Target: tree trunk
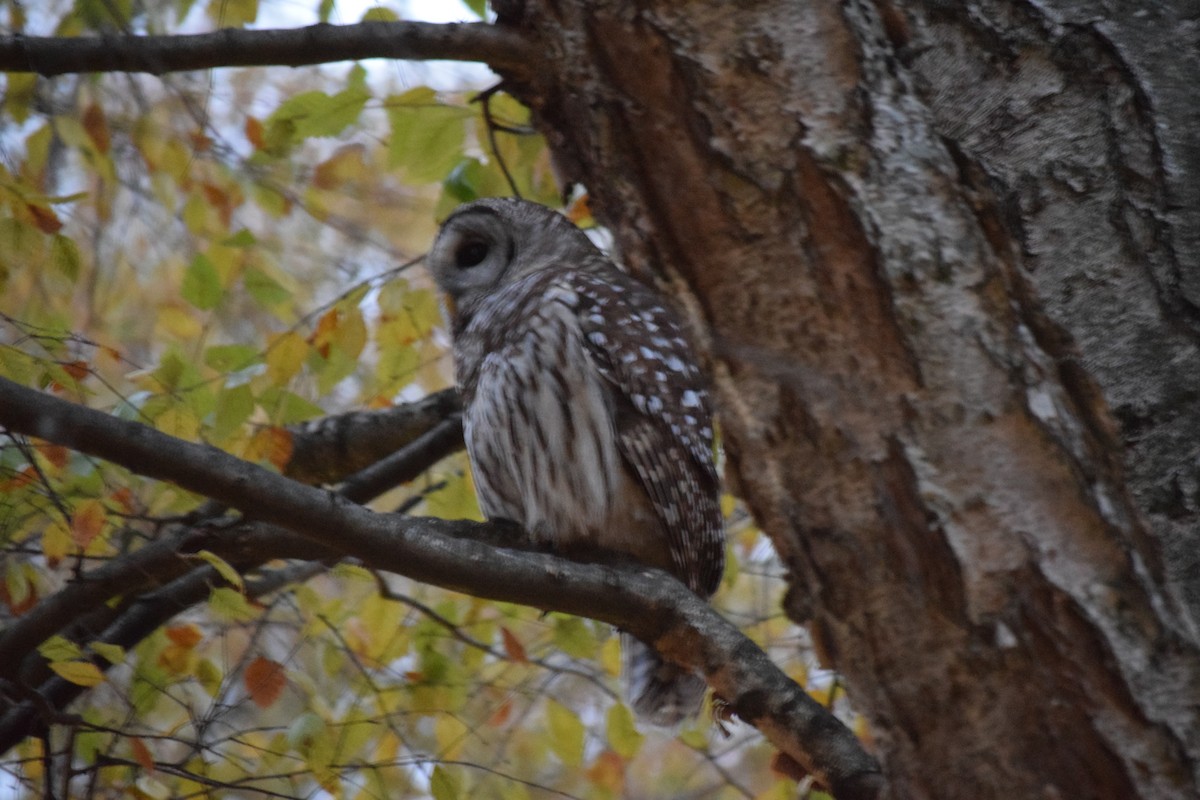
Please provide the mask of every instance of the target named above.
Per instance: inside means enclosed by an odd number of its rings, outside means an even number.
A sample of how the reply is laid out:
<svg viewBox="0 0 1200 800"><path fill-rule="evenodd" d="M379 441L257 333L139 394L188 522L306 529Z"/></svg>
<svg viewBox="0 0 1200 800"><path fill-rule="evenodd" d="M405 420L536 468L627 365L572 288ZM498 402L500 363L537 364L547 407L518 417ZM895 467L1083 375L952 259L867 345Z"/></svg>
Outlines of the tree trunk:
<svg viewBox="0 0 1200 800"><path fill-rule="evenodd" d="M588 187L596 213L614 230L621 255L634 270L666 276L692 312L713 361L731 482L770 535L793 576L786 611L806 624L870 722L895 797L1179 798L1200 796L1200 657L1193 628L1167 582L1194 573L1198 494L1197 459L1196 279L1182 273L1200 249L1197 149L1195 18L1185 21L1184 0L1105 20L1101 3L791 2L530 0L500 6L501 21L538 37L554 66L512 89L534 108L564 174Z"/></svg>

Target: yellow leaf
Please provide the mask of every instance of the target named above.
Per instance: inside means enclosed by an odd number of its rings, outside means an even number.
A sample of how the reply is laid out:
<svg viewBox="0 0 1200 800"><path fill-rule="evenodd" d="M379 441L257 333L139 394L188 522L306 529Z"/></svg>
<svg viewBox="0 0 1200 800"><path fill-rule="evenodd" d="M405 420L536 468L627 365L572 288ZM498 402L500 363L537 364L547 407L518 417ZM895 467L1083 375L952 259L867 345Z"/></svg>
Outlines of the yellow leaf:
<svg viewBox="0 0 1200 800"><path fill-rule="evenodd" d="M216 697L223 685L223 675L219 668L209 659L203 659L198 662L194 671L194 675L204 690L212 697Z"/></svg>
<svg viewBox="0 0 1200 800"><path fill-rule="evenodd" d="M268 349L265 359L267 367L267 376L274 385L281 386L293 377L301 368L309 352L309 345L297 332L289 331L277 336Z"/></svg>
<svg viewBox="0 0 1200 800"><path fill-rule="evenodd" d="M644 736L637 730L632 713L627 706L622 703L616 703L609 709L606 722L606 735L613 750L623 758L630 759L638 752Z"/></svg>
<svg viewBox="0 0 1200 800"><path fill-rule="evenodd" d="M154 418L154 426L161 431L181 439L192 441L198 439L201 425L200 420L192 410L182 405L173 405Z"/></svg>
<svg viewBox="0 0 1200 800"><path fill-rule="evenodd" d="M219 556L208 550L201 550L194 555L212 566L220 575L225 580L230 584L240 590L244 590L244 583L242 577L233 566Z"/></svg>
<svg viewBox="0 0 1200 800"><path fill-rule="evenodd" d="M361 144L352 144L341 147L327 160L317 165L314 170L312 182L318 188L328 190L337 188L349 183L357 183L365 181L370 175L364 159L365 147Z"/></svg>
<svg viewBox="0 0 1200 800"><path fill-rule="evenodd" d="M197 658L193 649L176 644L169 644L162 649L158 655L157 660L157 665L175 675L187 675L193 672L193 668L196 662Z"/></svg>
<svg viewBox="0 0 1200 800"><path fill-rule="evenodd" d="M461 754L463 747L471 737L471 732L467 725L460 720L448 714L440 714L435 723L435 735L438 746L439 755L444 759L451 760L458 758Z"/></svg>
<svg viewBox="0 0 1200 800"><path fill-rule="evenodd" d="M357 359L364 348L367 340L367 332L365 323L360 309L354 308L346 312L331 341L350 359Z"/></svg>
<svg viewBox="0 0 1200 800"><path fill-rule="evenodd" d="M244 622L252 620L258 617L259 612L248 603L243 595L235 590L221 587L213 589L210 595L209 606L215 616L220 619L233 622Z"/></svg>
<svg viewBox="0 0 1200 800"><path fill-rule="evenodd" d="M72 542L71 534L68 523L60 518L56 517L45 530L42 536L42 550L49 566L54 567L66 556L70 549Z"/></svg>
<svg viewBox="0 0 1200 800"><path fill-rule="evenodd" d="M619 638L618 636L610 636L602 645L600 651L600 663L605 672L609 675L614 677L620 674L621 666L621 656Z"/></svg>
<svg viewBox="0 0 1200 800"><path fill-rule="evenodd" d="M186 341L198 339L203 330L200 322L188 309L173 301L166 301L160 308L157 317L157 324L165 331L180 340Z"/></svg>
<svg viewBox="0 0 1200 800"><path fill-rule="evenodd" d="M584 739L584 726L575 713L554 700L548 700L546 708L547 721L551 738L551 748L566 767L579 767L583 761Z"/></svg>
<svg viewBox="0 0 1200 800"><path fill-rule="evenodd" d="M95 664L83 661L69 661L49 664L50 668L61 677L71 683L82 686L89 687L97 686L105 681L104 675Z"/></svg>

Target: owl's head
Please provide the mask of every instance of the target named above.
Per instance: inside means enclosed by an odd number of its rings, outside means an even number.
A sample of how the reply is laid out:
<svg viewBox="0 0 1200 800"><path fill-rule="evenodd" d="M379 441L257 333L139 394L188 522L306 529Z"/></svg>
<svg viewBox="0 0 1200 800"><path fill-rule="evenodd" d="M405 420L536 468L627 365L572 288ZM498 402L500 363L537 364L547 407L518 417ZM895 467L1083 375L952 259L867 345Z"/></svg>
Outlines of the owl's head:
<svg viewBox="0 0 1200 800"><path fill-rule="evenodd" d="M602 256L585 234L559 213L537 203L509 198L490 198L472 202L459 207L445 221L425 261L440 288L445 291L458 309L464 310L499 288L527 275L547 268L580 265L586 260Z"/></svg>

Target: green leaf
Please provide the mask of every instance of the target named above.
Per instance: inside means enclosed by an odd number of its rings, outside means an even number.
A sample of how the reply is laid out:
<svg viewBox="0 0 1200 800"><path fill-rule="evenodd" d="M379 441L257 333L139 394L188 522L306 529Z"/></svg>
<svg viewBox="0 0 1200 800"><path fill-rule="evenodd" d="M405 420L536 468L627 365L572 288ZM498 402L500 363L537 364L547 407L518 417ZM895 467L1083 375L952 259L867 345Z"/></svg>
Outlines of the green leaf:
<svg viewBox="0 0 1200 800"><path fill-rule="evenodd" d="M550 746L565 766L574 768L582 765L584 746L584 726L575 713L553 700L548 700L546 710L548 726L551 737Z"/></svg>
<svg viewBox="0 0 1200 800"><path fill-rule="evenodd" d="M435 800L456 800L460 797L459 782L450 772L441 765L436 765L433 771L430 782L430 792Z"/></svg>
<svg viewBox="0 0 1200 800"><path fill-rule="evenodd" d="M315 741L325 733L326 729L325 721L316 712L308 711L299 715L288 727L286 736L288 744L295 750L301 753L306 753Z"/></svg>
<svg viewBox="0 0 1200 800"><path fill-rule="evenodd" d="M334 0L320 0L318 7L318 14L319 22L324 23L328 23L334 7Z"/></svg>
<svg viewBox="0 0 1200 800"><path fill-rule="evenodd" d="M210 19L220 27L242 27L256 20L258 12L258 0L210 0L206 10Z"/></svg>
<svg viewBox="0 0 1200 800"><path fill-rule="evenodd" d="M225 389L218 394L216 402L215 417L210 437L218 442L233 434L253 413L256 402L249 384L240 384Z"/></svg>
<svg viewBox="0 0 1200 800"><path fill-rule="evenodd" d="M246 247L251 246L257 243L256 237L247 228L241 228L238 232L222 241L221 244L230 247Z"/></svg>
<svg viewBox="0 0 1200 800"><path fill-rule="evenodd" d="M289 425L324 415L325 411L313 403L293 393L278 387L269 387L262 392L258 402L268 414L271 422L277 425Z"/></svg>
<svg viewBox="0 0 1200 800"><path fill-rule="evenodd" d="M432 516L451 519L470 519L481 520L482 516L479 511L473 485L464 473L448 477L444 487L430 493L426 499L426 512Z"/></svg>
<svg viewBox="0 0 1200 800"><path fill-rule="evenodd" d="M400 17L394 10L385 7L375 6L366 10L361 19L361 22L392 22L399 21Z"/></svg>
<svg viewBox="0 0 1200 800"><path fill-rule="evenodd" d="M189 266L185 273L181 289L182 297L197 308L203 310L209 310L215 307L219 302L223 293L219 276L211 260L203 254L197 254Z"/></svg>
<svg viewBox="0 0 1200 800"><path fill-rule="evenodd" d="M554 625L554 642L559 649L573 657L583 659L591 659L595 657L598 649L598 643L591 629L581 618L557 614Z"/></svg>
<svg viewBox="0 0 1200 800"><path fill-rule="evenodd" d="M487 0L464 0L465 5L482 20L486 20L486 12Z"/></svg>
<svg viewBox="0 0 1200 800"><path fill-rule="evenodd" d="M264 272L257 268L250 267L243 274L242 281L246 291L265 307L270 308L280 305L291 298L291 292Z"/></svg>
<svg viewBox="0 0 1200 800"><path fill-rule="evenodd" d="M233 344L231 345L216 345L206 348L204 352L204 363L213 369L223 373L237 372L260 362L260 351L253 346L242 344Z"/></svg>
<svg viewBox="0 0 1200 800"><path fill-rule="evenodd" d="M266 120L265 138L267 149L273 152L286 152L290 147L306 138L336 136L357 120L371 93L362 85L353 85L343 91L333 95L318 91L303 92L293 96L280 105Z"/></svg>
<svg viewBox="0 0 1200 800"><path fill-rule="evenodd" d="M81 658L82 651L78 645L59 635L53 635L36 648L41 656L52 662L65 661Z"/></svg>
<svg viewBox="0 0 1200 800"><path fill-rule="evenodd" d="M35 269L44 262L46 251L46 238L40 231L13 218L0 218L0 272L5 267L11 268L14 273Z"/></svg>
<svg viewBox="0 0 1200 800"><path fill-rule="evenodd" d="M15 122L22 123L28 118L31 104L36 95L37 75L32 73L7 73L6 78L6 88L3 101L5 109Z"/></svg>
<svg viewBox="0 0 1200 800"><path fill-rule="evenodd" d="M439 104L432 89L421 87L397 97L389 98L387 104L392 133L389 145L389 166L401 168L409 179L415 182L431 182L444 180L461 158L465 139L465 121L472 113L467 109Z"/></svg>
<svg viewBox="0 0 1200 800"><path fill-rule="evenodd" d="M115 665L120 664L125 660L126 654L125 648L116 644L101 642L96 641L89 644L89 649L98 654L111 664Z"/></svg>
<svg viewBox="0 0 1200 800"><path fill-rule="evenodd" d="M81 259L79 250L74 240L56 233L51 239L51 258L55 267L67 277L73 283L79 277Z"/></svg>

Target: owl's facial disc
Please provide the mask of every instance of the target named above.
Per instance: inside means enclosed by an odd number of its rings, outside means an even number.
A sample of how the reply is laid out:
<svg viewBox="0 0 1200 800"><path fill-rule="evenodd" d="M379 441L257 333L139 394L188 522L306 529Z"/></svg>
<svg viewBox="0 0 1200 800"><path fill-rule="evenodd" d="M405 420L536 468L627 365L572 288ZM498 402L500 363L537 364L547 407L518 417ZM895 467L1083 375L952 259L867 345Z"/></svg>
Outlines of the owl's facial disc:
<svg viewBox="0 0 1200 800"><path fill-rule="evenodd" d="M513 234L506 228L504 221L492 209L476 208L456 213L445 223L428 256L427 263L441 289L458 303L469 305L501 283L514 258Z"/></svg>

